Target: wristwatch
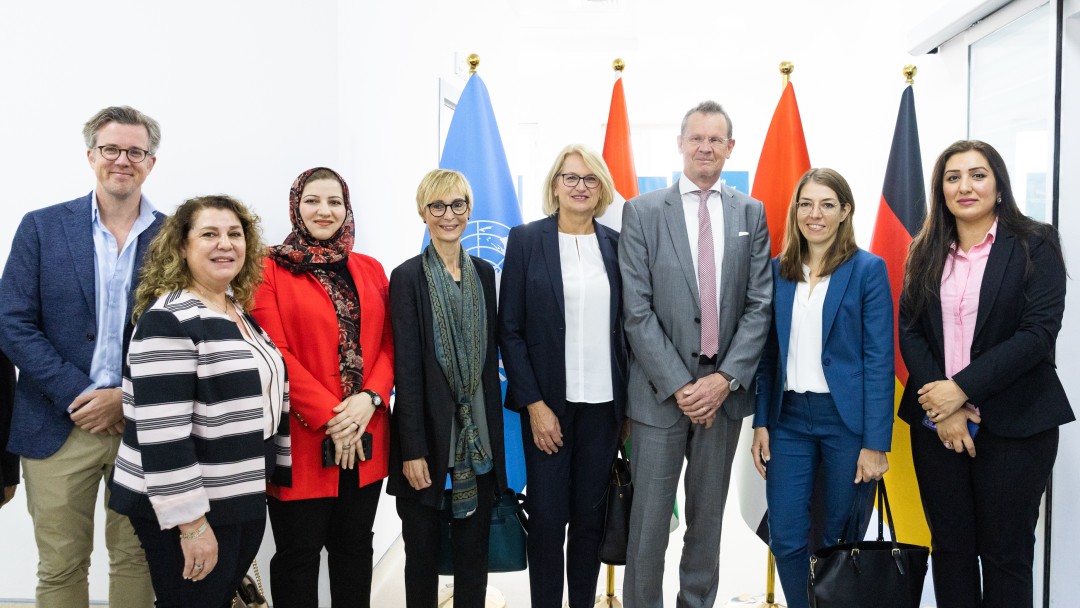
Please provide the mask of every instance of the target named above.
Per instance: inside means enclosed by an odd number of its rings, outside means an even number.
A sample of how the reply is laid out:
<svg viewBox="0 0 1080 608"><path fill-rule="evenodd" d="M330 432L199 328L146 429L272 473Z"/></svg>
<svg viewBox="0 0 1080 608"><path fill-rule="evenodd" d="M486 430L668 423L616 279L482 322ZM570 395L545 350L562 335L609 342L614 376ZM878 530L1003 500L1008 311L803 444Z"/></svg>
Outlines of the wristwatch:
<svg viewBox="0 0 1080 608"><path fill-rule="evenodd" d="M381 410L385 409L383 401L381 397L376 391L369 389L365 389L361 392L368 394L371 398L372 404L375 406L376 410Z"/></svg>
<svg viewBox="0 0 1080 608"><path fill-rule="evenodd" d="M729 388L731 392L737 392L741 387L741 383L734 377L726 373L721 371L715 372L719 374L723 377L728 380L729 384Z"/></svg>

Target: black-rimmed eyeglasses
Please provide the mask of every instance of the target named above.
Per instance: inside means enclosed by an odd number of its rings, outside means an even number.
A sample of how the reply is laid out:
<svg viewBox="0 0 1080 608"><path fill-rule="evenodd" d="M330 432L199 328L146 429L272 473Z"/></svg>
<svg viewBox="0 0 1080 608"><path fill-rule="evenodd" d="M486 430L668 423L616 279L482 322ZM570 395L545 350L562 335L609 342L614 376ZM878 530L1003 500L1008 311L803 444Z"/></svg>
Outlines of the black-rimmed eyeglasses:
<svg viewBox="0 0 1080 608"><path fill-rule="evenodd" d="M96 147L102 157L108 160L113 161L118 159L121 153L125 153L129 161L133 163L139 163L149 156L150 152L141 148L133 147L125 149L112 145L106 145Z"/></svg>
<svg viewBox="0 0 1080 608"><path fill-rule="evenodd" d="M467 212L469 205L468 201L464 199L455 199L448 204L440 201L429 203L425 208L435 217L442 217L445 215L447 208L451 209L454 215L462 215Z"/></svg>
<svg viewBox="0 0 1080 608"><path fill-rule="evenodd" d="M569 188L575 188L579 183L583 181L586 187L591 190L597 188L600 183L600 179L594 175L580 176L573 173L561 173L559 175L564 185Z"/></svg>

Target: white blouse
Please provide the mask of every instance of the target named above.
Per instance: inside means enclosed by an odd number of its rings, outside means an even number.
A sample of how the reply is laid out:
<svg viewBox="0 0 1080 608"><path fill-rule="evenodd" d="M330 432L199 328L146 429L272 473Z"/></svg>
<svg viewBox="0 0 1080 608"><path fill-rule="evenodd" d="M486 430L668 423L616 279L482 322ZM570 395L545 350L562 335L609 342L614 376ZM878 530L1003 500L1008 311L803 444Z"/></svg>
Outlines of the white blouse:
<svg viewBox="0 0 1080 608"><path fill-rule="evenodd" d="M581 403L604 403L613 400L611 369L610 311L610 287L597 236L593 234L584 235L559 233L559 238L564 297L566 380L566 401Z"/></svg>
<svg viewBox="0 0 1080 608"><path fill-rule="evenodd" d="M791 328L786 365L786 390L798 392L830 393L821 362L823 343L823 306L828 288L830 276L822 277L812 291L810 287L810 271L809 266L803 265L804 280L798 283L792 308Z"/></svg>
<svg viewBox="0 0 1080 608"><path fill-rule="evenodd" d="M243 314L239 314L247 332L241 332L245 341L249 346L259 373L262 386L263 418L263 432L264 440L271 439L279 425L282 413L282 396L285 390L280 386L284 382L285 374L283 358L277 353L272 345L261 339L261 336Z"/></svg>

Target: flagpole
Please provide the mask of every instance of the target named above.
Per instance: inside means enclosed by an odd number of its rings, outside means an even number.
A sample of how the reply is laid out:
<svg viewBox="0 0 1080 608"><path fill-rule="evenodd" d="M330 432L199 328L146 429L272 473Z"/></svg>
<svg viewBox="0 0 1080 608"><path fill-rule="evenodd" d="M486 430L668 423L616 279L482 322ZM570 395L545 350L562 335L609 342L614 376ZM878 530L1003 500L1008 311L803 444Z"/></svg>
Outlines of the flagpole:
<svg viewBox="0 0 1080 608"><path fill-rule="evenodd" d="M615 593L615 565L606 564L606 584L605 595L598 597L593 608L622 608L621 602L617 597ZM625 68L625 62L620 58L616 58L612 63L613 69L619 78Z"/></svg>
<svg viewBox="0 0 1080 608"><path fill-rule="evenodd" d="M917 67L912 64L907 64L903 69L903 74L905 78L907 85L914 85L914 76L917 75Z"/></svg>
<svg viewBox="0 0 1080 608"><path fill-rule="evenodd" d="M776 567L775 558L770 548L767 552L766 594L764 602L757 604L756 608L781 608L781 604L776 603L775 598L775 587ZM794 70L794 64L789 61L782 61L779 65L779 71L781 75L782 85L782 91L787 87L790 81L790 76Z"/></svg>

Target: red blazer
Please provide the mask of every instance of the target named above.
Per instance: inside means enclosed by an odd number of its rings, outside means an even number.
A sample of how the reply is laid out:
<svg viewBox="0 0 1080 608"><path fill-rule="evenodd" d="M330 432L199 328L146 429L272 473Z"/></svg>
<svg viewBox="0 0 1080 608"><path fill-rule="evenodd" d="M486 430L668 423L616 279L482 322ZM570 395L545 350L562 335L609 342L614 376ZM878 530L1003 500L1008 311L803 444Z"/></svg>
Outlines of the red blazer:
<svg viewBox="0 0 1080 608"><path fill-rule="evenodd" d="M320 446L325 434L325 425L334 415L331 410L343 400L339 369L337 320L328 295L315 277L307 273L294 275L267 257L264 270L264 282L257 291L252 315L274 341L284 358L290 378L291 428L293 463L293 486L289 488L269 485L269 493L283 501L337 496L339 477L338 468L322 468ZM382 265L371 257L352 252L348 261L348 267L359 294L361 311L360 340L364 365L363 388L374 390L388 403L393 385L393 344L388 302L388 281ZM387 477L389 446L388 413L377 410L366 429L373 435L372 458L358 465L361 487Z"/></svg>

